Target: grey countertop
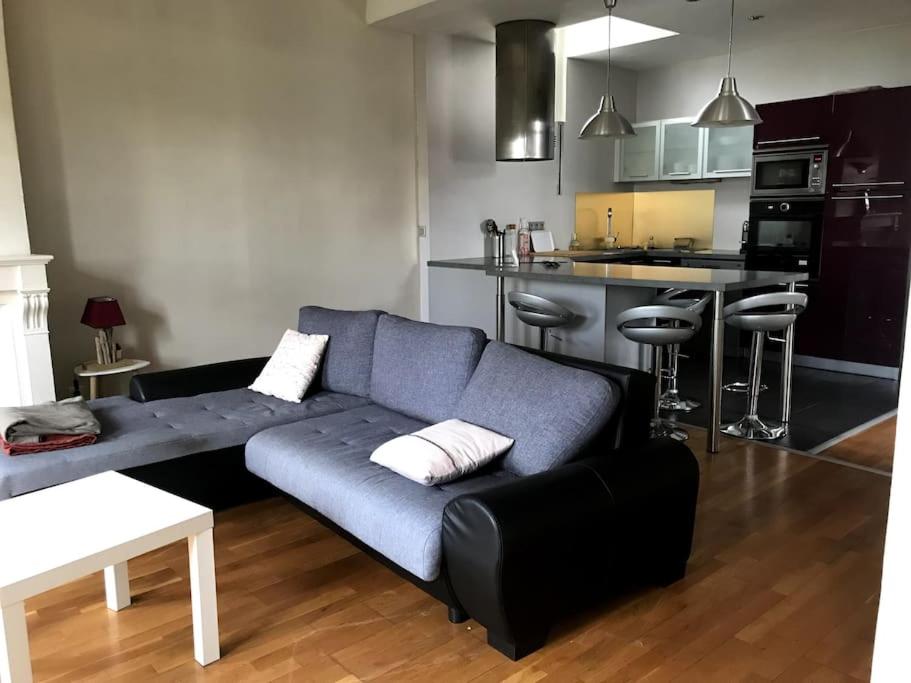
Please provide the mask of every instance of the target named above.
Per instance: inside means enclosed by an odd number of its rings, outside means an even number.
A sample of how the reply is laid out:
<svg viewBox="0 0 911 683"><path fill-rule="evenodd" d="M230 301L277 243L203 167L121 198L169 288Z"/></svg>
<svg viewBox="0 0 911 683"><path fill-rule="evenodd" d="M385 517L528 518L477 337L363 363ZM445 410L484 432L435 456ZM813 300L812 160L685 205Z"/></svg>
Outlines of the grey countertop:
<svg viewBox="0 0 911 683"><path fill-rule="evenodd" d="M569 259L552 257L537 259L533 262L521 264L517 267L501 267L490 257L429 261L427 266L436 267L481 270L488 276L586 284L663 288L675 287L701 291L734 291L773 286L783 283L806 281L808 277L807 273L738 270L626 264L575 262ZM544 266L544 261L555 261L560 264L558 268L548 268Z"/></svg>
<svg viewBox="0 0 911 683"><path fill-rule="evenodd" d="M663 258L671 257L675 258L701 260L720 260L743 261L745 257L740 251L728 250L714 250L710 249L687 251L668 249L655 249L647 250L636 248L623 248L614 250L607 250L597 254L586 253L579 256L569 256L573 261L584 262L614 258L621 259L648 256Z"/></svg>

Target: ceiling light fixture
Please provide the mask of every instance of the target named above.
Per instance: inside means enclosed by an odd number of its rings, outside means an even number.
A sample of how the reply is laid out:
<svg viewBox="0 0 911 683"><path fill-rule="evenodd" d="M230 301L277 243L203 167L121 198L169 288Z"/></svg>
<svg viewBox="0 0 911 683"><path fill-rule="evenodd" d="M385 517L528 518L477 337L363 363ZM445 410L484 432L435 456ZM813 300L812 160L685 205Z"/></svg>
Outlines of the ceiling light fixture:
<svg viewBox="0 0 911 683"><path fill-rule="evenodd" d="M629 121L616 110L616 105L611 92L611 34L612 14L618 0L604 0L605 7L608 11L608 47L607 70L607 93L600 99L599 109L584 125L579 135L580 139L625 137L637 135Z"/></svg>
<svg viewBox="0 0 911 683"><path fill-rule="evenodd" d="M696 127L736 127L755 126L763 121L753 105L745 99L739 95L735 78L731 75L733 44L734 18L734 0L731 0L731 10L727 75L722 79L719 94L704 107L692 125Z"/></svg>

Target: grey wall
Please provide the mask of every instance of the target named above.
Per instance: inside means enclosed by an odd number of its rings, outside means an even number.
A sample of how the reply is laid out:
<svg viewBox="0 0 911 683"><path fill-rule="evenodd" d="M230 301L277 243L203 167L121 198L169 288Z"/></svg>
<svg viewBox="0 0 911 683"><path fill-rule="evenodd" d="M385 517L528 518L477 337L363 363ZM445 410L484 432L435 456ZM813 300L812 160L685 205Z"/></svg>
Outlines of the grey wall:
<svg viewBox="0 0 911 683"><path fill-rule="evenodd" d="M558 247L567 248L575 221L574 202L576 192L607 191L613 186L613 143L608 141L581 141L576 138L585 120L592 114L605 87L606 73L604 65L570 59L562 196L556 195L557 162L497 163L494 158L495 104L495 52L494 45L456 37L432 36L427 44L427 118L428 122L430 250L432 258L452 258L483 255L485 241L479 225L486 218L494 218L499 224L518 223L520 216L530 220L544 220L555 235ZM635 114L635 77L628 72L615 72L615 92L619 106L632 118Z"/></svg>
<svg viewBox="0 0 911 683"><path fill-rule="evenodd" d="M754 50L734 53L734 72L742 95L755 104L824 95L835 91L874 85L895 86L911 84L911 24L817 37L808 32L806 40L769 46ZM637 87L637 117L639 121L695 115L714 94L726 67L726 55L678 63L668 67L639 73ZM750 183L748 179L728 179L714 186L716 192L715 248L739 248L742 221L747 218ZM651 183L638 189L665 189L673 186Z"/></svg>
<svg viewBox="0 0 911 683"><path fill-rule="evenodd" d="M270 353L285 329L295 324L297 306L306 303L355 308L377 307L411 316L418 314L415 233L415 122L412 37L364 25L364 0L79 0L5 0L8 48L32 250L56 255L49 272L52 300L50 326L58 388L68 394L73 364L93 356L92 332L78 323L87 296L110 294L120 298L128 324L122 335L129 355L150 358L158 368Z"/></svg>

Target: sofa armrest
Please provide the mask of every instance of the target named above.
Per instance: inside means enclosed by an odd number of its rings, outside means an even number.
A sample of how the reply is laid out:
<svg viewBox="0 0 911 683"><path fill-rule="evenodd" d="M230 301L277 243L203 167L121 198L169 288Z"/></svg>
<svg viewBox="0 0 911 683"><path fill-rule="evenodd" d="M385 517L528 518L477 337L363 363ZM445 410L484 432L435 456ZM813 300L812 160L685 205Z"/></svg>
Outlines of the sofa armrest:
<svg viewBox="0 0 911 683"><path fill-rule="evenodd" d="M488 629L488 643L515 660L542 646L551 622L568 606L588 602L631 579L666 584L682 577L691 549L698 482L698 465L688 448L671 440L652 441L622 459L592 458L455 499L445 508L443 520L443 551L447 574L457 598L468 614Z"/></svg>
<svg viewBox="0 0 911 683"><path fill-rule="evenodd" d="M134 400L141 402L198 395L204 393L222 391L249 386L263 369L269 357L223 362L187 368L136 375L132 379L130 385L130 397Z"/></svg>

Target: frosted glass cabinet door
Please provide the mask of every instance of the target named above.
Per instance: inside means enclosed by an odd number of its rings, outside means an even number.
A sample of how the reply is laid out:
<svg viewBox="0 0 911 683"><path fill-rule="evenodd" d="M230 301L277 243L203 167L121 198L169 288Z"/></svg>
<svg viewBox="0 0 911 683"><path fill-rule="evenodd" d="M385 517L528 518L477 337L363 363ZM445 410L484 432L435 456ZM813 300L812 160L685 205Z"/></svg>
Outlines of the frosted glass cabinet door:
<svg viewBox="0 0 911 683"><path fill-rule="evenodd" d="M750 126L744 127L720 128L707 128L705 136L704 169L703 176L707 178L750 177L752 170L752 157L754 128Z"/></svg>
<svg viewBox="0 0 911 683"><path fill-rule="evenodd" d="M704 149L703 138L704 129L691 127L692 119L687 118L665 120L661 121L661 150L660 161L661 165L660 178L664 180L697 179L702 177L702 158Z"/></svg>
<svg viewBox="0 0 911 683"><path fill-rule="evenodd" d="M633 124L637 136L621 138L618 142L616 177L618 181L635 182L658 180L659 139L660 127L660 121Z"/></svg>

